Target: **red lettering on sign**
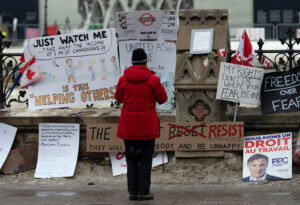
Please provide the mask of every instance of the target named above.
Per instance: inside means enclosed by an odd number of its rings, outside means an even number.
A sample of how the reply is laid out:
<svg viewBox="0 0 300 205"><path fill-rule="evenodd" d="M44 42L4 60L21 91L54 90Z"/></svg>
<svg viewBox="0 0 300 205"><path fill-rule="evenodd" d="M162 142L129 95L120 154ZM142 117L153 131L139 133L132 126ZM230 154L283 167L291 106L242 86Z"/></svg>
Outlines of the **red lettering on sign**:
<svg viewBox="0 0 300 205"><path fill-rule="evenodd" d="M117 161L118 160L121 160L125 155L125 153L123 152L118 152L116 156Z"/></svg>
<svg viewBox="0 0 300 205"><path fill-rule="evenodd" d="M172 127L176 127L184 130L186 130L182 132L172 136L169 136L168 140L169 138L169 140L174 138L177 137L178 137L186 133L191 132L197 135L202 137L207 138L206 136L202 134L195 131L195 129L201 127L205 125L206 123L204 122L197 126L193 126L193 127L189 129L190 128L185 128L185 127L169 123L168 125Z"/></svg>
<svg viewBox="0 0 300 205"><path fill-rule="evenodd" d="M215 138L224 136L228 136L230 137L238 135L238 137L242 137L243 129L243 124L237 124L239 125L233 124L235 125L229 124L223 124L221 125L211 125L209 128L209 138L213 137Z"/></svg>

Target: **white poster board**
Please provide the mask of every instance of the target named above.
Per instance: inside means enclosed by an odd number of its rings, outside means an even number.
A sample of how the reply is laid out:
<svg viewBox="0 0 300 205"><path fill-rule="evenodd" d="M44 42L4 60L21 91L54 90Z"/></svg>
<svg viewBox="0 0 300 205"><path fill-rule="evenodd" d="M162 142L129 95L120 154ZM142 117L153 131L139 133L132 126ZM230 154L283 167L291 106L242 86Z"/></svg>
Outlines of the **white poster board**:
<svg viewBox="0 0 300 205"><path fill-rule="evenodd" d="M216 99L235 102L257 105L261 104L260 103L260 92L264 74L264 69L234 64L221 62L219 76Z"/></svg>
<svg viewBox="0 0 300 205"><path fill-rule="evenodd" d="M80 128L79 124L50 123L43 123L39 125L39 141L38 158L37 165L34 177L37 178L67 177L73 177L77 161L78 154L79 148L79 136Z"/></svg>
<svg viewBox="0 0 300 205"><path fill-rule="evenodd" d="M125 154L124 152L109 152L111 160L113 175L113 176L117 176L122 174L126 174L127 172L127 166ZM164 163L168 163L168 159L167 154L166 152L156 152L153 158L152 167L154 167L160 165Z"/></svg>
<svg viewBox="0 0 300 205"><path fill-rule="evenodd" d="M154 41L145 42L133 41L119 41L119 45L121 65L121 71L123 75L124 70L131 66L132 66L131 59L133 50L140 48L144 49L148 57L147 67L151 70L157 73L171 73L175 71L176 65L176 44L174 43Z"/></svg>
<svg viewBox="0 0 300 205"><path fill-rule="evenodd" d="M174 96L173 92L174 76L176 65L176 51L177 29L177 15L176 11L137 11L135 12L121 12L117 13L117 25L119 41L120 59L121 74L123 74L125 69L132 66L131 59L133 50L139 48L143 48L147 54L149 60L147 66L150 70L154 71L158 78L159 76L168 96L168 101L162 105L157 105L157 110L170 112L173 111L173 102L174 104L173 96Z"/></svg>
<svg viewBox="0 0 300 205"><path fill-rule="evenodd" d="M0 169L1 169L11 149L17 130L17 128L12 126L1 123L0 124Z"/></svg>
<svg viewBox="0 0 300 205"><path fill-rule="evenodd" d="M192 29L191 35L190 48L190 53L193 54L202 54L209 53L212 51L213 37L213 29Z"/></svg>
<svg viewBox="0 0 300 205"><path fill-rule="evenodd" d="M177 41L177 16L176 11L170 10L166 10L164 11L146 11L124 12L117 12L117 26L119 42L120 41Z"/></svg>
<svg viewBox="0 0 300 205"><path fill-rule="evenodd" d="M244 140L243 167L243 181L247 182L249 181L270 180L274 180L287 179L292 178L292 132L282 133L266 135L253 136L245 137Z"/></svg>
<svg viewBox="0 0 300 205"><path fill-rule="evenodd" d="M29 99L28 97L29 109L33 110L40 109L67 107L105 102L110 102L114 100L115 88L119 78L120 74L116 36L114 29L104 29L78 33L74 33L37 38L27 39L24 44L24 50L25 60L28 61L31 57L35 56L37 62L32 65L32 69L40 73L41 77L39 82L28 88Z"/></svg>

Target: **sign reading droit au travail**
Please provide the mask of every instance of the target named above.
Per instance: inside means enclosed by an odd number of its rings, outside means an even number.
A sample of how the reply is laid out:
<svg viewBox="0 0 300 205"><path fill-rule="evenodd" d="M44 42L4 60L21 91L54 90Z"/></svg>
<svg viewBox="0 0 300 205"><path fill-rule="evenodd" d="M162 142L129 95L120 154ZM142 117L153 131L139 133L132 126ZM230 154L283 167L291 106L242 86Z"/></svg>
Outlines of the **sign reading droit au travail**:
<svg viewBox="0 0 300 205"><path fill-rule="evenodd" d="M292 178L292 135L291 131L286 133L280 133L265 135L254 136L244 137L243 174L243 181L249 182L250 181L270 180L274 180L287 179Z"/></svg>
<svg viewBox="0 0 300 205"><path fill-rule="evenodd" d="M216 99L228 101L237 102L256 105L260 105L260 94L261 86L264 74L264 70L260 68L245 66L234 64L226 63L222 62L220 68L217 92Z"/></svg>
<svg viewBox="0 0 300 205"><path fill-rule="evenodd" d="M282 72L278 72L266 73L264 77L261 89L261 111L263 114L267 114L287 112L295 112L300 111L300 95L299 97L300 89L300 67L294 68L290 71Z"/></svg>

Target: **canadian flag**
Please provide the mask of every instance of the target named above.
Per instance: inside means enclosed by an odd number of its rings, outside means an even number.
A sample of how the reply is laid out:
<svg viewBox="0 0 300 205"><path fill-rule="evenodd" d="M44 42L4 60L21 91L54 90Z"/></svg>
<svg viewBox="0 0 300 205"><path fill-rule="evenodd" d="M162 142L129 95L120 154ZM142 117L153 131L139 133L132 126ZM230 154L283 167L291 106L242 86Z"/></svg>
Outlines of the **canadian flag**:
<svg viewBox="0 0 300 205"><path fill-rule="evenodd" d="M217 52L220 57L226 57L227 53L227 48L222 48L224 49L217 49Z"/></svg>
<svg viewBox="0 0 300 205"><path fill-rule="evenodd" d="M237 50L236 51L231 63L236 64L250 66L254 66L256 61L256 54L252 46L248 36L245 29L243 34Z"/></svg>
<svg viewBox="0 0 300 205"><path fill-rule="evenodd" d="M263 56L260 63L266 67L268 69L270 66L270 61L264 56Z"/></svg>
<svg viewBox="0 0 300 205"><path fill-rule="evenodd" d="M22 89L32 84L40 79L40 73L38 69L36 64L34 64L36 61L34 57L30 59L23 68L23 73L20 84Z"/></svg>

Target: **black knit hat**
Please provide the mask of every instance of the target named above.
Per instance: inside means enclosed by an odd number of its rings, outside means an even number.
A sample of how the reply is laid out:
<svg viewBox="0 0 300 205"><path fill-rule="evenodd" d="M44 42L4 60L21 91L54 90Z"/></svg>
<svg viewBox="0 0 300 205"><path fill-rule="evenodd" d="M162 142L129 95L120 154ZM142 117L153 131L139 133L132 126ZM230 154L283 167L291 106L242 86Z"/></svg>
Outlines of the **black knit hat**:
<svg viewBox="0 0 300 205"><path fill-rule="evenodd" d="M139 48L134 50L133 49L132 57L132 61L133 65L135 63L143 63L148 61L147 55L144 50L145 49Z"/></svg>

